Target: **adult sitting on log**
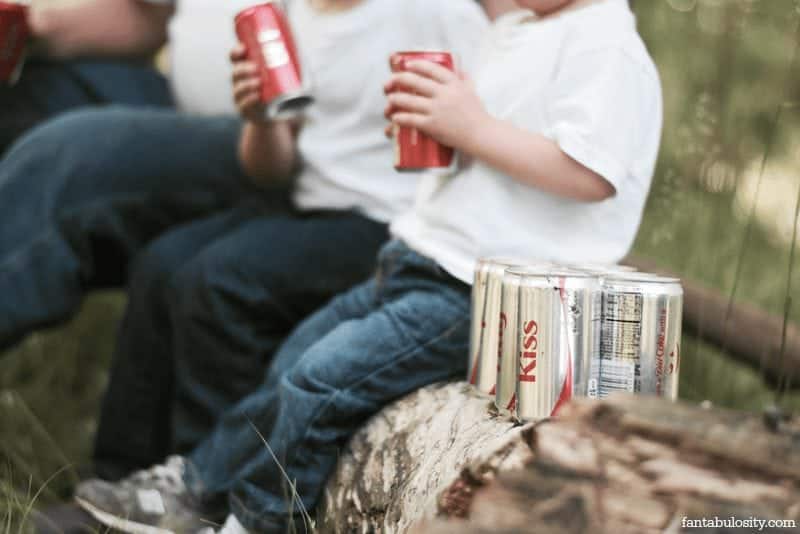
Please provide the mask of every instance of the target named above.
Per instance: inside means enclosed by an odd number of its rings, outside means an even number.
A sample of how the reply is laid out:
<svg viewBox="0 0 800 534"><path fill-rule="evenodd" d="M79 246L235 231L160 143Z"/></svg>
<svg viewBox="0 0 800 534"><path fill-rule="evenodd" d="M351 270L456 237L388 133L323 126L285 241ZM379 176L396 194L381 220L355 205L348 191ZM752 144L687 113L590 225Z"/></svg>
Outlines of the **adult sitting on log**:
<svg viewBox="0 0 800 534"><path fill-rule="evenodd" d="M0 350L6 349L37 328L61 322L77 312L85 292L97 288L125 286L130 261L152 238L182 222L236 205L247 199L266 199L263 210L282 210L285 193L266 195L251 185L239 162L236 148L242 125L233 108L228 51L236 44L232 19L239 8L251 4L253 0L89 0L79 3L60 1L31 5L30 20L40 54L26 65L18 85L0 89L0 149L30 127L39 125L17 139L0 160L0 295ZM166 78L153 67L151 55L169 37L170 74Z"/></svg>

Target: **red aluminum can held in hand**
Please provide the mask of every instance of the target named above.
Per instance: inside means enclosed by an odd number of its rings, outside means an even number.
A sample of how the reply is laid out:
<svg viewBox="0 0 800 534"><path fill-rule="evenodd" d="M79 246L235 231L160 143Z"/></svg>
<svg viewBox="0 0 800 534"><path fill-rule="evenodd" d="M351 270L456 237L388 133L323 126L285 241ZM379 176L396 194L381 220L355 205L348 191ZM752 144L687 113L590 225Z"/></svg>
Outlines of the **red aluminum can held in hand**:
<svg viewBox="0 0 800 534"><path fill-rule="evenodd" d="M450 147L443 145L432 138L420 132L416 128L400 127L394 130L395 154L395 168L399 171L412 172L435 168L445 168L450 166L454 158L454 150ZM418 51L403 51L394 53L390 58L390 65L393 72L401 72L406 70L406 62L414 60L427 60L438 64L450 70L454 70L454 60L452 54L442 51L435 51L422 50Z"/></svg>
<svg viewBox="0 0 800 534"><path fill-rule="evenodd" d="M27 20L29 8L25 5L0 1L0 83L11 85L17 81L21 73L25 58L26 45L30 32Z"/></svg>
<svg viewBox="0 0 800 534"><path fill-rule="evenodd" d="M277 0L272 0L265 3L250 7L238 13L235 19L236 32L239 39L246 47L249 59L258 65L262 84L261 91L261 100L266 106L266 114L268 119L283 119L298 116L313 100L308 89L293 36L284 12Z"/></svg>

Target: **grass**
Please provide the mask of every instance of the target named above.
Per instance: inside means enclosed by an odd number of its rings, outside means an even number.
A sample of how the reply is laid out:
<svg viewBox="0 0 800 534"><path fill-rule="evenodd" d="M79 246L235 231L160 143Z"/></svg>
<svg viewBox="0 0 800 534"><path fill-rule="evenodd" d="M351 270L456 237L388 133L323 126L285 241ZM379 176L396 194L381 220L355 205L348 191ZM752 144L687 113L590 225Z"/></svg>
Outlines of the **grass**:
<svg viewBox="0 0 800 534"><path fill-rule="evenodd" d="M29 505L53 503L69 495L89 457L99 403L107 378L106 372L112 350L117 321L125 301L121 294L107 293L91 297L77 317L65 326L32 335L15 349L0 357L0 526L0 531L7 534L19 532L20 524L27 523Z"/></svg>

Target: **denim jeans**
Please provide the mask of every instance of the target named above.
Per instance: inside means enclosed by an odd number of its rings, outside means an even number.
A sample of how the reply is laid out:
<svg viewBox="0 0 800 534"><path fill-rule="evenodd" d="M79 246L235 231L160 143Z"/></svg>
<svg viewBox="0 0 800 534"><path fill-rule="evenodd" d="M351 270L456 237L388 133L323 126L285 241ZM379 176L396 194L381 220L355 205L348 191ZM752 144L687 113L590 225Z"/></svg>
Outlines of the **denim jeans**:
<svg viewBox="0 0 800 534"><path fill-rule="evenodd" d="M121 286L126 280L129 261L153 238L172 226L234 206L246 198L259 198L268 205L272 195L262 193L250 186L238 162L236 150L241 123L233 117L208 118L185 116L170 110L119 108L70 112L35 129L19 140L0 163L0 296L0 349L8 346L33 329L60 321L75 313L84 293L91 288Z"/></svg>
<svg viewBox="0 0 800 534"><path fill-rule="evenodd" d="M172 107L172 99L166 79L147 62L95 61L56 62L41 60L31 60L25 66L22 76L16 85L9 87L0 84L0 107L3 111L0 117L0 155L27 130L60 113L82 107L115 104L134 106Z"/></svg>
<svg viewBox="0 0 800 534"><path fill-rule="evenodd" d="M185 481L193 494L212 507L227 498L229 508L246 527L254 532L285 533L288 522L297 520L296 510L289 510L285 480L270 451L254 429L258 429L296 487L298 497L309 511L317 504L327 479L352 434L387 403L431 383L465 375L468 349L470 299L468 286L445 273L434 261L419 255L397 240L381 249L376 277L337 297L298 326L279 349L261 386L224 415L211 434L191 455Z"/></svg>
<svg viewBox="0 0 800 534"><path fill-rule="evenodd" d="M162 460L170 451L187 452L210 432L219 416L259 385L266 366L277 347L295 325L335 295L367 279L374 271L377 252L388 239L387 226L352 212L300 212L295 210L279 215L262 216L245 206L221 215L176 229L160 237L138 257L131 280L129 306L121 329L108 392L104 404L96 441L95 463L105 476L113 475L110 469L122 470L145 467Z"/></svg>

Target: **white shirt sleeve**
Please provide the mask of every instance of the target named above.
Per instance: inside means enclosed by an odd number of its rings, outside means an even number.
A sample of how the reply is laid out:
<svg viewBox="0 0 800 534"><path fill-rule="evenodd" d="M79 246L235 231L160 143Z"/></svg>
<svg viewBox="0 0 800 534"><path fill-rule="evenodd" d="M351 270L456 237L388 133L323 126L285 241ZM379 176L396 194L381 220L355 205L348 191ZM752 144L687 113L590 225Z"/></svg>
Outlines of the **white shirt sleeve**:
<svg viewBox="0 0 800 534"><path fill-rule="evenodd" d="M603 177L619 190L635 163L643 139L650 138L653 131L661 128L660 86L656 74L648 70L620 49L611 47L581 53L565 60L548 96L545 136L553 139L567 155Z"/></svg>

